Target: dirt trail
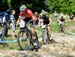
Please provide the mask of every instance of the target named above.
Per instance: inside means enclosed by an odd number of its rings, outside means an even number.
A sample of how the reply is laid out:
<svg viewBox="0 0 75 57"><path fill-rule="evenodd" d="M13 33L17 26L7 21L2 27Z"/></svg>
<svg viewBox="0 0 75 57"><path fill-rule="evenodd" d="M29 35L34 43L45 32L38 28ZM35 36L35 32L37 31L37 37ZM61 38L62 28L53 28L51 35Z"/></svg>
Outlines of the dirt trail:
<svg viewBox="0 0 75 57"><path fill-rule="evenodd" d="M63 33L52 33L52 38L58 43L53 43L46 45L42 45L38 52L33 51L29 51L23 50L25 51L13 50L0 50L0 57L75 57L75 36L71 36Z"/></svg>

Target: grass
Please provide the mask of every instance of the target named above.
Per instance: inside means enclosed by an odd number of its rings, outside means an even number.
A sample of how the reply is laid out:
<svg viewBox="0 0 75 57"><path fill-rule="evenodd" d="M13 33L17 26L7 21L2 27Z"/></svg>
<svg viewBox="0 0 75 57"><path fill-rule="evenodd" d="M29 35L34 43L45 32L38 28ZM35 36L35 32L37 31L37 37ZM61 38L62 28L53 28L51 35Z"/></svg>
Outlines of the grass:
<svg viewBox="0 0 75 57"><path fill-rule="evenodd" d="M52 23L51 26L51 32L58 32L59 24L55 22L56 23Z"/></svg>
<svg viewBox="0 0 75 57"><path fill-rule="evenodd" d="M75 29L71 31L73 32L74 33L75 33Z"/></svg>

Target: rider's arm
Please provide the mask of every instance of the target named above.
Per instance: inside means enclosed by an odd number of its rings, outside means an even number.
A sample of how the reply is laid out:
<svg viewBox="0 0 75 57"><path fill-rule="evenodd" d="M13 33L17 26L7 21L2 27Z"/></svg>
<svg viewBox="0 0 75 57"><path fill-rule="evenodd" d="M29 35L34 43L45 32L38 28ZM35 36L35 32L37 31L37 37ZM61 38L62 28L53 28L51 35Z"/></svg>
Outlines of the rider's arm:
<svg viewBox="0 0 75 57"><path fill-rule="evenodd" d="M18 25L21 19L20 15L17 21L17 23Z"/></svg>
<svg viewBox="0 0 75 57"><path fill-rule="evenodd" d="M19 18L17 20L17 24L19 24L19 23L22 18L23 13L21 11L19 14Z"/></svg>

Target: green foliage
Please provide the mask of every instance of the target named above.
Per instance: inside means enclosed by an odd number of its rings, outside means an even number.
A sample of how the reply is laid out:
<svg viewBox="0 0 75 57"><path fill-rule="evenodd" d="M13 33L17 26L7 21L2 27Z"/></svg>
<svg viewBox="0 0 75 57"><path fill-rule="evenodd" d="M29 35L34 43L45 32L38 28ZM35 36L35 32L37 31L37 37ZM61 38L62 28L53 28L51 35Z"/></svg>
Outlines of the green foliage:
<svg viewBox="0 0 75 57"><path fill-rule="evenodd" d="M4 10L9 8L13 8L17 10L18 12L19 10L19 8L22 2L22 1L26 3L25 4L28 8L33 10L34 11L38 11L39 12L43 9L50 12L54 12L56 10L59 12L72 13L74 13L75 15L75 1L73 0L0 0L0 10Z"/></svg>
<svg viewBox="0 0 75 57"><path fill-rule="evenodd" d="M56 10L60 12L70 13L72 13L70 12L75 13L75 9L74 11L75 8L74 3L75 5L75 1L73 0L46 0L44 1L45 5L49 8L46 9L53 11Z"/></svg>
<svg viewBox="0 0 75 57"><path fill-rule="evenodd" d="M0 0L0 11L6 10L8 7L8 5L7 0Z"/></svg>

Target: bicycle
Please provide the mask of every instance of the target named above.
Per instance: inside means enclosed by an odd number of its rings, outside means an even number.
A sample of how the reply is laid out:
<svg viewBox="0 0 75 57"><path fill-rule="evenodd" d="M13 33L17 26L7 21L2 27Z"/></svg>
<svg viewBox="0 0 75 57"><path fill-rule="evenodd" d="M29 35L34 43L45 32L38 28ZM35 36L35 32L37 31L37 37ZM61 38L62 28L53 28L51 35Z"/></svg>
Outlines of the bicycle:
<svg viewBox="0 0 75 57"><path fill-rule="evenodd" d="M37 52L39 48L39 44L38 37L35 31L35 36L37 37L33 37L32 36L31 41L33 48L32 50L35 50Z"/></svg>
<svg viewBox="0 0 75 57"><path fill-rule="evenodd" d="M59 30L60 32L64 32L64 25L61 21L59 25Z"/></svg>
<svg viewBox="0 0 75 57"><path fill-rule="evenodd" d="M49 44L50 39L49 38L51 38L49 37L49 33L48 33L48 25L45 25L42 27L42 39L43 39L43 44ZM51 36L51 35L50 36Z"/></svg>
<svg viewBox="0 0 75 57"><path fill-rule="evenodd" d="M38 41L38 38L36 32L35 32L35 38L32 37L32 34L31 32L30 29L28 29L28 27L25 25L25 28L24 28L25 30L23 31L24 34L23 34L24 36L23 37L21 33L22 33L22 31L20 31L18 32L18 36L17 36L18 44L21 50L25 50L26 49L26 45L28 45L28 47L27 47L28 49L32 50L31 46L33 47L33 50L35 50L38 51L38 47L39 47L39 41ZM28 43L27 42L28 42ZM27 43L27 44L26 44ZM24 45L25 44L25 45Z"/></svg>

